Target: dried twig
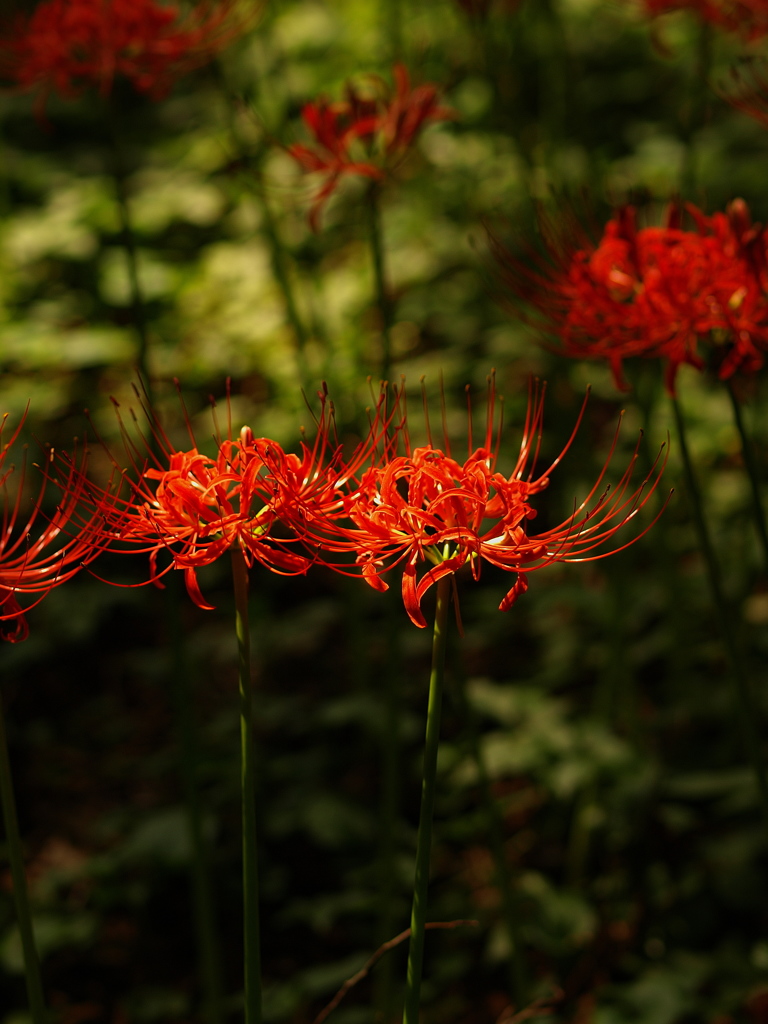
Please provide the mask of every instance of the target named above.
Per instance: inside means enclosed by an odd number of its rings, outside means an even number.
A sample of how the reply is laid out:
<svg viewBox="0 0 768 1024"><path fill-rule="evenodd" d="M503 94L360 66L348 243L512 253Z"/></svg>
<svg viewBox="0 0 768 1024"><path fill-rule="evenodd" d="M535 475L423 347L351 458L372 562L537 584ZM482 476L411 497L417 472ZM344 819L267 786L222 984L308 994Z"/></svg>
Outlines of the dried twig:
<svg viewBox="0 0 768 1024"><path fill-rule="evenodd" d="M366 962L359 971L345 982L333 998L315 1018L314 1024L322 1024L333 1010L338 1006L349 990L365 978L372 968L383 955L403 942L410 936L412 929L408 928L379 947ZM479 921L470 919L461 919L447 922L426 922L425 929L451 929L461 926L479 926Z"/></svg>

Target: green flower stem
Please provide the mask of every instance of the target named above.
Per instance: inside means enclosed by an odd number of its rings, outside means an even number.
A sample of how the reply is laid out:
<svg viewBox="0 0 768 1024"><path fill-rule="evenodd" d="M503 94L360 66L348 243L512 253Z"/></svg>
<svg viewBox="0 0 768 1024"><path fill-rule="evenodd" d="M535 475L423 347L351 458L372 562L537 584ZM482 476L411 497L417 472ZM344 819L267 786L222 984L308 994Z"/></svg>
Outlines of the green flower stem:
<svg viewBox="0 0 768 1024"><path fill-rule="evenodd" d="M294 337L296 348L296 359L299 372L305 382L309 382L309 373L306 357L306 350L309 339L309 334L300 315L290 272L289 255L279 233L277 223L266 195L260 168L257 162L246 157L243 149L242 161L247 170L246 186L259 205L262 215L262 232L268 244L272 274L282 296L285 315Z"/></svg>
<svg viewBox="0 0 768 1024"><path fill-rule="evenodd" d="M238 163L242 170L241 181L256 200L262 214L262 230L268 244L272 274L282 296L285 315L294 335L298 368L303 378L308 381L308 371L306 365L306 349L310 336L299 311L290 271L290 256L281 238L276 219L268 201L261 168L263 150L252 155L238 128L236 113L240 101L231 93L219 61L212 61L210 71L225 100L225 107L229 129Z"/></svg>
<svg viewBox="0 0 768 1024"><path fill-rule="evenodd" d="M390 53L390 64L404 60L404 47L402 17L402 0L384 0L383 4L384 28L388 41Z"/></svg>
<svg viewBox="0 0 768 1024"><path fill-rule="evenodd" d="M151 379L149 367L149 343L146 312L139 280L137 250L129 212L127 193L123 177L115 176L115 185L118 209L120 217L122 242L126 256L131 298L131 308L138 341L137 358L137 368L149 394L151 393Z"/></svg>
<svg viewBox="0 0 768 1024"><path fill-rule="evenodd" d="M768 783L764 761L761 754L757 724L760 718L759 710L748 682L734 628L731 611L723 588L720 570L703 512L703 505L688 448L684 420L678 399L671 398L688 491L696 525L701 551L706 563L712 593L731 670L731 676L735 685L740 719L748 754L756 777L758 792L765 823L768 828Z"/></svg>
<svg viewBox="0 0 768 1024"><path fill-rule="evenodd" d="M543 142L551 157L564 141L568 133L568 118L576 112L571 108L576 98L573 83L579 80L572 74L571 59L560 13L558 0L541 0L535 7L538 19L538 47L540 106L539 121L545 132ZM554 169L550 164L549 170L551 174Z"/></svg>
<svg viewBox="0 0 768 1024"><path fill-rule="evenodd" d="M253 734L253 720L248 609L248 573L243 554L239 547L232 547L231 552L239 662L239 672L243 849L244 951L244 974L245 1024L262 1024L261 986L256 818L255 753Z"/></svg>
<svg viewBox="0 0 768 1024"><path fill-rule="evenodd" d="M367 200L366 205L368 216L369 237L373 264L376 299L380 312L381 324L382 348L380 366L382 380L389 380L392 356L391 333L394 317L394 311L386 283L384 247L382 234L379 196L380 190L377 183L373 182L367 192Z"/></svg>
<svg viewBox="0 0 768 1024"><path fill-rule="evenodd" d="M696 187L697 172L696 149L694 143L694 135L707 123L711 94L709 80L712 64L712 46L713 34L712 27L705 19L701 17L696 42L695 55L691 71L690 92L687 107L687 114L681 127L681 133L684 144L683 157L680 175L680 191L683 199L693 200Z"/></svg>
<svg viewBox="0 0 768 1024"><path fill-rule="evenodd" d="M149 337L147 317L139 276L137 247L131 219L126 184L126 170L125 161L118 137L115 130L115 119L119 116L117 110L107 109L105 115L107 123L107 130L106 134L110 144L111 168L121 232L121 243L125 253L129 284L132 317L138 344L136 356L137 368L146 389L148 398L151 406L153 397L149 362Z"/></svg>
<svg viewBox="0 0 768 1024"><path fill-rule="evenodd" d="M432 652L423 770L421 807L418 831L416 863L411 920L411 932L407 970L403 1024L418 1024L424 945L433 817L447 633L447 623L452 587L452 577L449 573L438 581Z"/></svg>
<svg viewBox="0 0 768 1024"><path fill-rule="evenodd" d="M732 386L730 379L727 383L727 389L731 402L734 418L741 441L742 454L750 485L750 490L755 524L763 551L766 571L768 571L768 532L763 505L760 492L760 478L752 442L747 432L743 418L740 404Z"/></svg>
<svg viewBox="0 0 768 1024"><path fill-rule="evenodd" d="M216 927L216 919L206 844L203 834L198 775L199 753L198 733L194 713L194 693L179 612L180 584L178 574L172 573L164 592L168 623L171 634L172 664L171 672L172 695L180 753L180 772L182 780L185 810L192 854L190 869L194 920L197 942L203 1003L203 1016L206 1024L223 1024L221 967Z"/></svg>
<svg viewBox="0 0 768 1024"><path fill-rule="evenodd" d="M35 943L17 815L8 750L3 706L0 698L0 797L6 836L6 842L11 870L14 900L24 960L26 985L33 1024L46 1024L47 1017L41 979L39 961Z"/></svg>
<svg viewBox="0 0 768 1024"><path fill-rule="evenodd" d="M260 170L253 169L254 185L252 191L260 203L263 215L263 230L269 245L273 275L282 293L286 315L295 336L298 358L302 372L307 373L303 364L305 360L305 352L308 340L308 333L299 314L290 276L286 251L278 232L276 221L265 194Z"/></svg>

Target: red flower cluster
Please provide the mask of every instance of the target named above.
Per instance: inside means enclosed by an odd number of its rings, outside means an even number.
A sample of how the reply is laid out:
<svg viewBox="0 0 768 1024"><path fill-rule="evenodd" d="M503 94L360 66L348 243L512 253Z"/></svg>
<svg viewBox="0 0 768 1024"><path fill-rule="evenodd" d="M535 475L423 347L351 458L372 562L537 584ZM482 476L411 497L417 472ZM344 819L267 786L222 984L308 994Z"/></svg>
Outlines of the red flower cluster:
<svg viewBox="0 0 768 1024"><path fill-rule="evenodd" d="M98 555L103 548L100 517L96 511L83 522L80 517L80 504L85 488L86 450L69 463L64 478L56 481L62 492L61 501L51 516L46 517L41 507L48 480L49 466L45 467L42 483L28 519L19 525L25 489L25 475L23 471L16 487L15 497L9 498L8 486L14 468L3 469L21 428L21 423L0 451L0 486L3 492L2 524L0 530L0 639L13 643L25 640L29 632L25 614L45 597L53 588L69 579ZM34 595L24 609L19 601L20 595ZM7 414L0 423L0 440L7 421ZM53 462L53 451L45 454L49 462Z"/></svg>
<svg viewBox="0 0 768 1024"><path fill-rule="evenodd" d="M613 491L602 485L617 439L590 493L562 524L531 536L527 528L537 514L531 501L547 487L551 473L572 443L584 412L584 405L566 447L544 472L535 470L541 441L544 389L537 387L528 408L519 457L508 477L496 470L501 428L494 423L495 389L491 381L484 446L474 449L470 435L469 456L463 463L453 458L446 438L443 450L432 445L411 447L402 389L389 405L383 388L367 435L347 458L335 436L333 412L323 391L314 445L302 444L300 455L286 453L279 444L243 428L238 439L219 441L216 457L202 455L196 447L177 451L151 415L152 438L135 445L124 432L130 454L129 495L121 499L90 486L90 504L103 520L102 546L119 551L149 552L152 583L172 569L183 569L188 592L199 607L210 608L200 591L195 572L238 546L248 566L258 563L280 574L304 574L315 562L363 579L377 590L389 589L382 576L401 564L403 604L415 625L426 626L420 603L432 584L468 564L477 580L483 561L515 573L517 579L499 606L507 610L527 588L527 573L554 562L593 560L613 552L593 553L633 519L657 487L663 467L655 466L637 488L630 490L636 454ZM161 569L157 560L165 553L169 563Z"/></svg>
<svg viewBox="0 0 768 1024"><path fill-rule="evenodd" d="M312 147L298 143L287 148L306 172L322 174L324 180L312 203L309 222L316 231L321 210L344 174L360 175L376 180L383 179L405 155L427 122L452 118L452 111L439 105L437 86L427 83L412 88L407 68L398 63L393 70L395 85L394 93L379 76L369 76L371 87L370 94L363 93L351 82L347 82L344 100L334 102L321 98L305 106L301 115L314 140Z"/></svg>
<svg viewBox="0 0 768 1024"><path fill-rule="evenodd" d="M752 224L747 204L737 199L722 213L708 217L690 203L686 207L696 229L684 230L679 206L669 208L665 226L638 228L636 209L625 206L608 222L599 243L551 244L551 263L537 268L513 258L495 238L492 244L514 298L539 311L532 322L558 336L562 353L575 358L602 358L609 362L618 387L625 388L621 363L630 356L665 359L667 388L673 395L678 368L683 362L700 369L705 365L698 348L703 343L710 345L722 379L739 371L752 374L762 366L768 343L768 236L761 224Z"/></svg>
<svg viewBox="0 0 768 1024"><path fill-rule="evenodd" d="M527 573L555 562L593 560L614 552L592 553L632 519L657 487L662 472L655 466L637 489L628 491L637 455L632 459L615 490L600 489L617 440L592 490L562 524L530 536L527 529L537 514L531 500L547 488L550 475L573 441L584 411L585 401L569 442L546 470L536 473L544 406L544 388L537 387L529 402L519 456L509 476L497 471L500 428L494 423L495 385L490 381L484 446L473 449L470 424L469 454L464 463L453 458L447 437L442 450L431 443L412 449L405 414L398 416L395 431L382 446L381 454L362 475L346 480L343 501L333 515L303 519L304 540L325 552L347 552L353 555L360 574L375 590L389 589L382 576L396 566L402 565L402 594L406 611L416 626L427 626L421 610L422 599L433 584L468 564L475 579L479 578L483 561L516 574L515 582L498 607L506 611L527 588ZM398 393L396 406L404 405L404 392ZM424 562L433 566L421 573Z"/></svg>
<svg viewBox="0 0 768 1024"><path fill-rule="evenodd" d="M138 91L156 97L163 95L179 75L207 60L231 41L253 18L243 16L237 0L198 3L188 14L182 16L178 7L151 0L47 0L39 5L27 22L20 20L9 37L0 42L0 70L24 89L40 89L42 103L52 89L64 97L76 96L86 88L96 87L104 94L108 93L116 76L126 77Z"/></svg>
<svg viewBox="0 0 768 1024"><path fill-rule="evenodd" d="M654 16L677 10L691 10L703 20L723 30L737 33L749 40L759 39L768 34L768 0L644 0L644 5L649 15Z"/></svg>

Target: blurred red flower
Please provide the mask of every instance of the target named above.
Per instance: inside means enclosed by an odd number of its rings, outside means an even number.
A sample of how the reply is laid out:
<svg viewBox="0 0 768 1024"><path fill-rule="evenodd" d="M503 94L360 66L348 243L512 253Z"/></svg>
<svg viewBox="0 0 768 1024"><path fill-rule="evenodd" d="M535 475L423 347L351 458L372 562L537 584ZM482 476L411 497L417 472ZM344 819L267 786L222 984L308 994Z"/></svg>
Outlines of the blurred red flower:
<svg viewBox="0 0 768 1024"><path fill-rule="evenodd" d="M685 363L700 369L705 365L698 349L703 342L710 346L722 378L761 368L768 345L768 275L766 271L766 231L760 224L753 224L744 200L736 200L722 213L708 217L689 203L685 208L695 224L695 230L683 230L680 206L670 206L664 226L637 228L637 210L629 206L620 209L606 225L599 243L591 243L583 231L566 240L550 230L549 259L536 264L514 258L496 238L491 242L512 302L525 305L524 315L538 327L558 336L560 352L574 358L603 358L610 364L618 388L626 388L622 373L623 360L635 356L663 359L667 364L666 385L673 395L677 370Z"/></svg>
<svg viewBox="0 0 768 1024"><path fill-rule="evenodd" d="M10 33L0 43L0 71L24 89L39 89L42 105L52 89L65 97L73 97L92 86L108 94L117 75L128 79L136 90L156 98L166 93L176 77L209 59L242 32L253 20L255 9L247 0L225 0L197 3L188 14L182 14L178 6L150 0L44 0L27 20L19 19Z"/></svg>
<svg viewBox="0 0 768 1024"><path fill-rule="evenodd" d="M20 424L0 450L0 484L3 504L0 534L0 639L13 643L25 640L29 632L25 615L55 587L70 579L101 552L104 546L101 536L101 518L95 513L82 518L81 505L86 486L87 448L68 459L68 472L54 481L61 492L59 503L49 516L43 510L44 493L51 479L50 468L54 459L53 450L46 450L42 481L36 497L31 500L32 510L25 522L20 522L23 507L29 499L25 494L26 473L22 470L12 498L9 494L9 483L14 471L14 466L5 467L22 424ZM7 422L7 414L0 423L0 442ZM31 602L22 607L20 597L32 596Z"/></svg>
<svg viewBox="0 0 768 1024"><path fill-rule="evenodd" d="M455 115L448 108L440 106L438 88L429 82L412 88L407 69L401 63L393 67L394 91L379 76L369 75L370 92L363 92L352 82L346 83L344 100L332 102L322 97L304 107L301 117L314 140L313 145L295 144L288 147L288 151L306 172L322 174L324 180L313 198L309 216L312 229L317 230L321 209L345 174L356 174L375 180L384 179L406 155L427 122L448 119Z"/></svg>
<svg viewBox="0 0 768 1024"><path fill-rule="evenodd" d="M537 386L529 401L519 456L509 476L497 471L500 425L495 424L495 386L491 378L483 447L473 448L470 417L469 456L462 462L452 456L447 436L442 449L431 444L412 448L404 415L397 418L396 434L377 460L358 477L348 482L343 517L308 519L304 534L325 551L353 553L358 571L375 590L389 589L382 576L397 566L402 565L402 594L406 611L416 626L426 626L420 604L432 584L468 564L477 580L483 561L516 574L516 581L499 606L507 610L527 588L527 574L554 562L596 560L622 548L593 554L636 516L658 485L663 467L657 463L637 488L629 491L637 452L613 491L602 484L615 449L618 431L605 464L590 492L562 524L537 534L528 533L536 513L532 500L548 486L550 475L570 447L583 415L586 399L569 442L546 470L537 472L536 463L540 450L545 388ZM403 391L397 393L396 405L404 404ZM433 566L419 575L424 562ZM405 452L396 454L401 442Z"/></svg>

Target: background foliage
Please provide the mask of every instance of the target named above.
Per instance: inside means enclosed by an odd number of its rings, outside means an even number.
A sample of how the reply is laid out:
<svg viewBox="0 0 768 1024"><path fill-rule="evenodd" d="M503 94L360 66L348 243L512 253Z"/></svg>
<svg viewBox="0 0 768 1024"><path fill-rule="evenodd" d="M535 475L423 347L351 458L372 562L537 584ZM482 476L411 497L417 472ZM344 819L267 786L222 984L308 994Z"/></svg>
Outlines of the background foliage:
<svg viewBox="0 0 768 1024"><path fill-rule="evenodd" d="M300 108L320 93L338 97L348 76L375 72L390 80L393 60L404 60L416 80L437 82L457 118L431 127L382 197L386 259L395 306L394 372L437 393L441 373L453 438L466 433L464 385L470 383L479 423L486 377L494 366L506 401L502 468L513 464L531 374L549 380L543 456L555 456L569 435L588 381L594 391L580 436L551 483L550 514L560 522L601 468L622 405L626 410L617 467L644 427L643 458L652 459L671 427L655 365L635 367L633 394L619 396L605 366L560 360L498 300L483 224L499 225L523 255L536 245L536 203L556 217L573 205L601 225L613 203L635 200L651 223L678 193L712 211L743 195L758 220L767 218L765 129L729 106L701 79L699 22L684 12L650 23L631 0L526 0L493 4L485 22L451 1L270 0L256 29L156 103L117 87L112 98L48 99L43 118L34 99L8 88L0 98L0 353L3 407L16 417L29 405L29 433L60 446L86 430L83 408L110 444L118 434L110 395L130 407L136 355L135 326L111 170L108 123L118 137L148 317L155 399L170 433L179 428L178 377L201 444L212 434L207 396L222 399L231 377L233 421L289 444L313 421L302 399L328 380L342 430L361 424L382 349L360 186L351 180L330 201L317 234L306 223L312 189L283 147L304 138ZM537 1019L578 1024L723 1024L768 1021L768 909L765 835L727 681L721 645L673 448L667 478L679 491L659 524L640 544L606 561L534 574L528 595L507 615L496 608L509 582L488 571L477 588L459 580L465 635L451 650L430 911L432 920L475 918L479 926L428 933L424 1022L510 1020L509 956L474 750L479 746L500 815L526 964L528 999L545 1001ZM34 610L29 641L3 650L3 682L45 981L60 1024L186 1022L200 1020L188 874L190 854L180 788L163 596L153 588L112 588L84 573ZM407 926L430 638L409 624L398 598L314 569L305 580L253 572L267 1020L308 1022L380 944ZM214 566L200 577L218 611L202 613L172 586L185 628L200 747L199 767L231 1018L239 1006L240 934L236 676L227 575ZM746 484L726 394L717 382L683 367L680 388L711 520L757 684L768 647L768 597L748 514ZM400 946L333 1013L337 1024L385 1018L396 1007L405 954ZM0 1018L7 1024L25 1021L20 952L7 877L0 898ZM746 50L735 38L712 34L709 78L717 84ZM742 382L747 417L764 458L763 381ZM275 268L276 236L307 338L292 328ZM146 563L100 561L99 576L134 585L146 578ZM396 800L398 828L382 835L382 801ZM389 841L397 877L384 884L379 867ZM388 755L395 758L394 797L383 782Z"/></svg>

